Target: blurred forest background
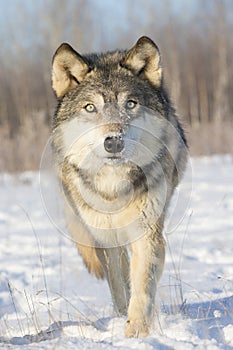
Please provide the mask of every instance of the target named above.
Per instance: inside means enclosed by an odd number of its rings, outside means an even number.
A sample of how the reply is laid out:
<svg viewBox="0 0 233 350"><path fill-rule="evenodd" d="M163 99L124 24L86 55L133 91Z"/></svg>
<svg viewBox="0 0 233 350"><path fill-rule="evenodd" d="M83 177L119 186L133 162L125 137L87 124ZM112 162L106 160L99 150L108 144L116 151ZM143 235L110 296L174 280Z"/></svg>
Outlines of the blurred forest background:
<svg viewBox="0 0 233 350"><path fill-rule="evenodd" d="M0 59L0 132L1 148L0 171L20 171L38 168L43 150L49 137L49 128L56 102L51 87L51 58L57 47L64 41L68 42L81 53L119 48L131 48L141 35L148 35L157 43L161 51L165 73L165 81L175 106L186 131L190 146L190 154L196 155L233 152L233 41L233 0L227 0L82 0L10 0L0 0L0 38L1 42Z"/></svg>

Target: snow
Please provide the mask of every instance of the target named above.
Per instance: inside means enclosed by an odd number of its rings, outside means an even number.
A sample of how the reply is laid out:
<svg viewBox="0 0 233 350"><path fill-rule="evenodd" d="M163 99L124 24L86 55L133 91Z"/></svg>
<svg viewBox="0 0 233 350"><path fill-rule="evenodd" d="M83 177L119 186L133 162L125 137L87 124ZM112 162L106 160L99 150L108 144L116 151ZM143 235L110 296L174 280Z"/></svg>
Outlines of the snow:
<svg viewBox="0 0 233 350"><path fill-rule="evenodd" d="M159 285L156 301L156 309L150 336L142 339L125 339L124 334L125 318L115 317L107 282L97 280L88 274L68 235L63 233L64 223L61 212L60 198L52 175L45 171L41 173L31 172L13 175L0 174L0 235L1 239L0 252L0 348L24 349L135 349L139 350L162 349L210 349L231 349L233 345L233 159L230 155L196 158L191 160L191 173L185 177L180 190L188 198L192 188L190 201L186 198L184 209L185 215L180 216L179 209L175 210L167 226L167 253L164 273Z"/></svg>

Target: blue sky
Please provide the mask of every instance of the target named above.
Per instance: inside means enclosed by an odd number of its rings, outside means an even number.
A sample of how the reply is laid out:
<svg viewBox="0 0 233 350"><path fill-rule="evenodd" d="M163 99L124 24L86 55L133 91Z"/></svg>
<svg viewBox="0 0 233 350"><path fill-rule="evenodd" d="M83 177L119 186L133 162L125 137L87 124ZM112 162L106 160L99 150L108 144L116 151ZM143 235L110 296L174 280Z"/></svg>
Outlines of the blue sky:
<svg viewBox="0 0 233 350"><path fill-rule="evenodd" d="M119 29L125 31L133 25L136 37L137 35L137 31L146 19L144 14L145 0L91 0L92 5L90 9L89 16L97 16L100 18L97 30L101 29L108 33L114 40L114 36ZM56 0L45 1L41 0L31 1L33 0L0 0L0 29L3 35L4 32L5 39L10 39L11 32L13 31L14 35L20 34L21 31L20 24L22 13L27 13L27 19L22 19L24 28L25 26L26 28L25 21L28 23L27 36L33 35L33 21L38 21L43 22L44 18L44 14L40 11L43 9L43 4L56 2ZM193 0L175 0L165 1L161 0L153 1L155 10L155 22L158 13L160 21L163 16L165 21L167 17L166 4L168 4L171 11L175 15L180 15L183 20L188 19L196 10L197 1ZM128 17L130 15L138 14L138 19L142 22L137 25L130 23ZM66 0L67 6L69 6L70 0ZM34 22L35 26L39 24ZM44 11L46 11L46 7L45 5ZM56 11L60 11L59 7Z"/></svg>
<svg viewBox="0 0 233 350"><path fill-rule="evenodd" d="M108 49L117 45L124 47L129 44L126 39L128 35L134 41L140 36L145 34L150 35L157 30L158 26L167 21L172 21L172 18L178 17L180 22L188 27L192 17L204 22L205 20L202 15L203 8L208 9L206 12L211 14L211 6L219 0L114 0L85 0L91 3L89 10L83 15L82 19L84 23L81 30L85 31L85 25L87 29L91 28L95 41L90 39L90 43L88 43L92 50L104 49ZM9 49L12 43L25 48L33 47L40 45L44 39L41 35L43 26L49 20L48 16L47 5L52 4L56 6L61 1L51 0L0 0L0 31L2 52L0 55L3 55L4 49ZM60 21L63 19L62 9L57 6L57 12L50 13L51 19L59 32ZM69 31L64 31L57 41L71 41ZM72 2L72 0L67 0L63 2L67 8ZM65 20L68 25L71 20L68 16ZM50 33L48 31L48 39L56 41L56 38L49 38ZM85 24L85 16L89 17L89 21ZM150 4L152 11L148 11L148 4ZM233 0L223 0L227 3ZM54 47L59 43L54 42ZM82 8L80 8L81 13L82 15Z"/></svg>

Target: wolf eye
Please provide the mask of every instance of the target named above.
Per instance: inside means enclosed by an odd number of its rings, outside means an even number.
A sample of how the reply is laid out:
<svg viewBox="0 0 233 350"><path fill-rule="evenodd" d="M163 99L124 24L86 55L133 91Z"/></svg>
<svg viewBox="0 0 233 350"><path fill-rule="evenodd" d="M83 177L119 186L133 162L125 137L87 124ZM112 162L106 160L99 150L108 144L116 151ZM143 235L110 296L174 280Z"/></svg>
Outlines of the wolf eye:
<svg viewBox="0 0 233 350"><path fill-rule="evenodd" d="M136 107L137 103L137 102L132 100L128 100L126 104L126 106L128 109L132 109Z"/></svg>
<svg viewBox="0 0 233 350"><path fill-rule="evenodd" d="M85 106L85 110L89 113L91 113L96 112L96 108L94 104L88 104Z"/></svg>

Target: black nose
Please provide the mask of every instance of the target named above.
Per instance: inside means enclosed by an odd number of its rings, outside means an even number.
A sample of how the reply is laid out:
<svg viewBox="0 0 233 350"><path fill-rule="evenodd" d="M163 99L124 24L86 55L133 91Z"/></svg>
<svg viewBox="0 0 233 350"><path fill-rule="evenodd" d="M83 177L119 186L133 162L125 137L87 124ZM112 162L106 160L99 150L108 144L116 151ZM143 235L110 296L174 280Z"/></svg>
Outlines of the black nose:
<svg viewBox="0 0 233 350"><path fill-rule="evenodd" d="M124 142L121 136L109 136L111 137L107 137L104 142L104 147L107 152L112 153L117 153L122 151L124 147Z"/></svg>

